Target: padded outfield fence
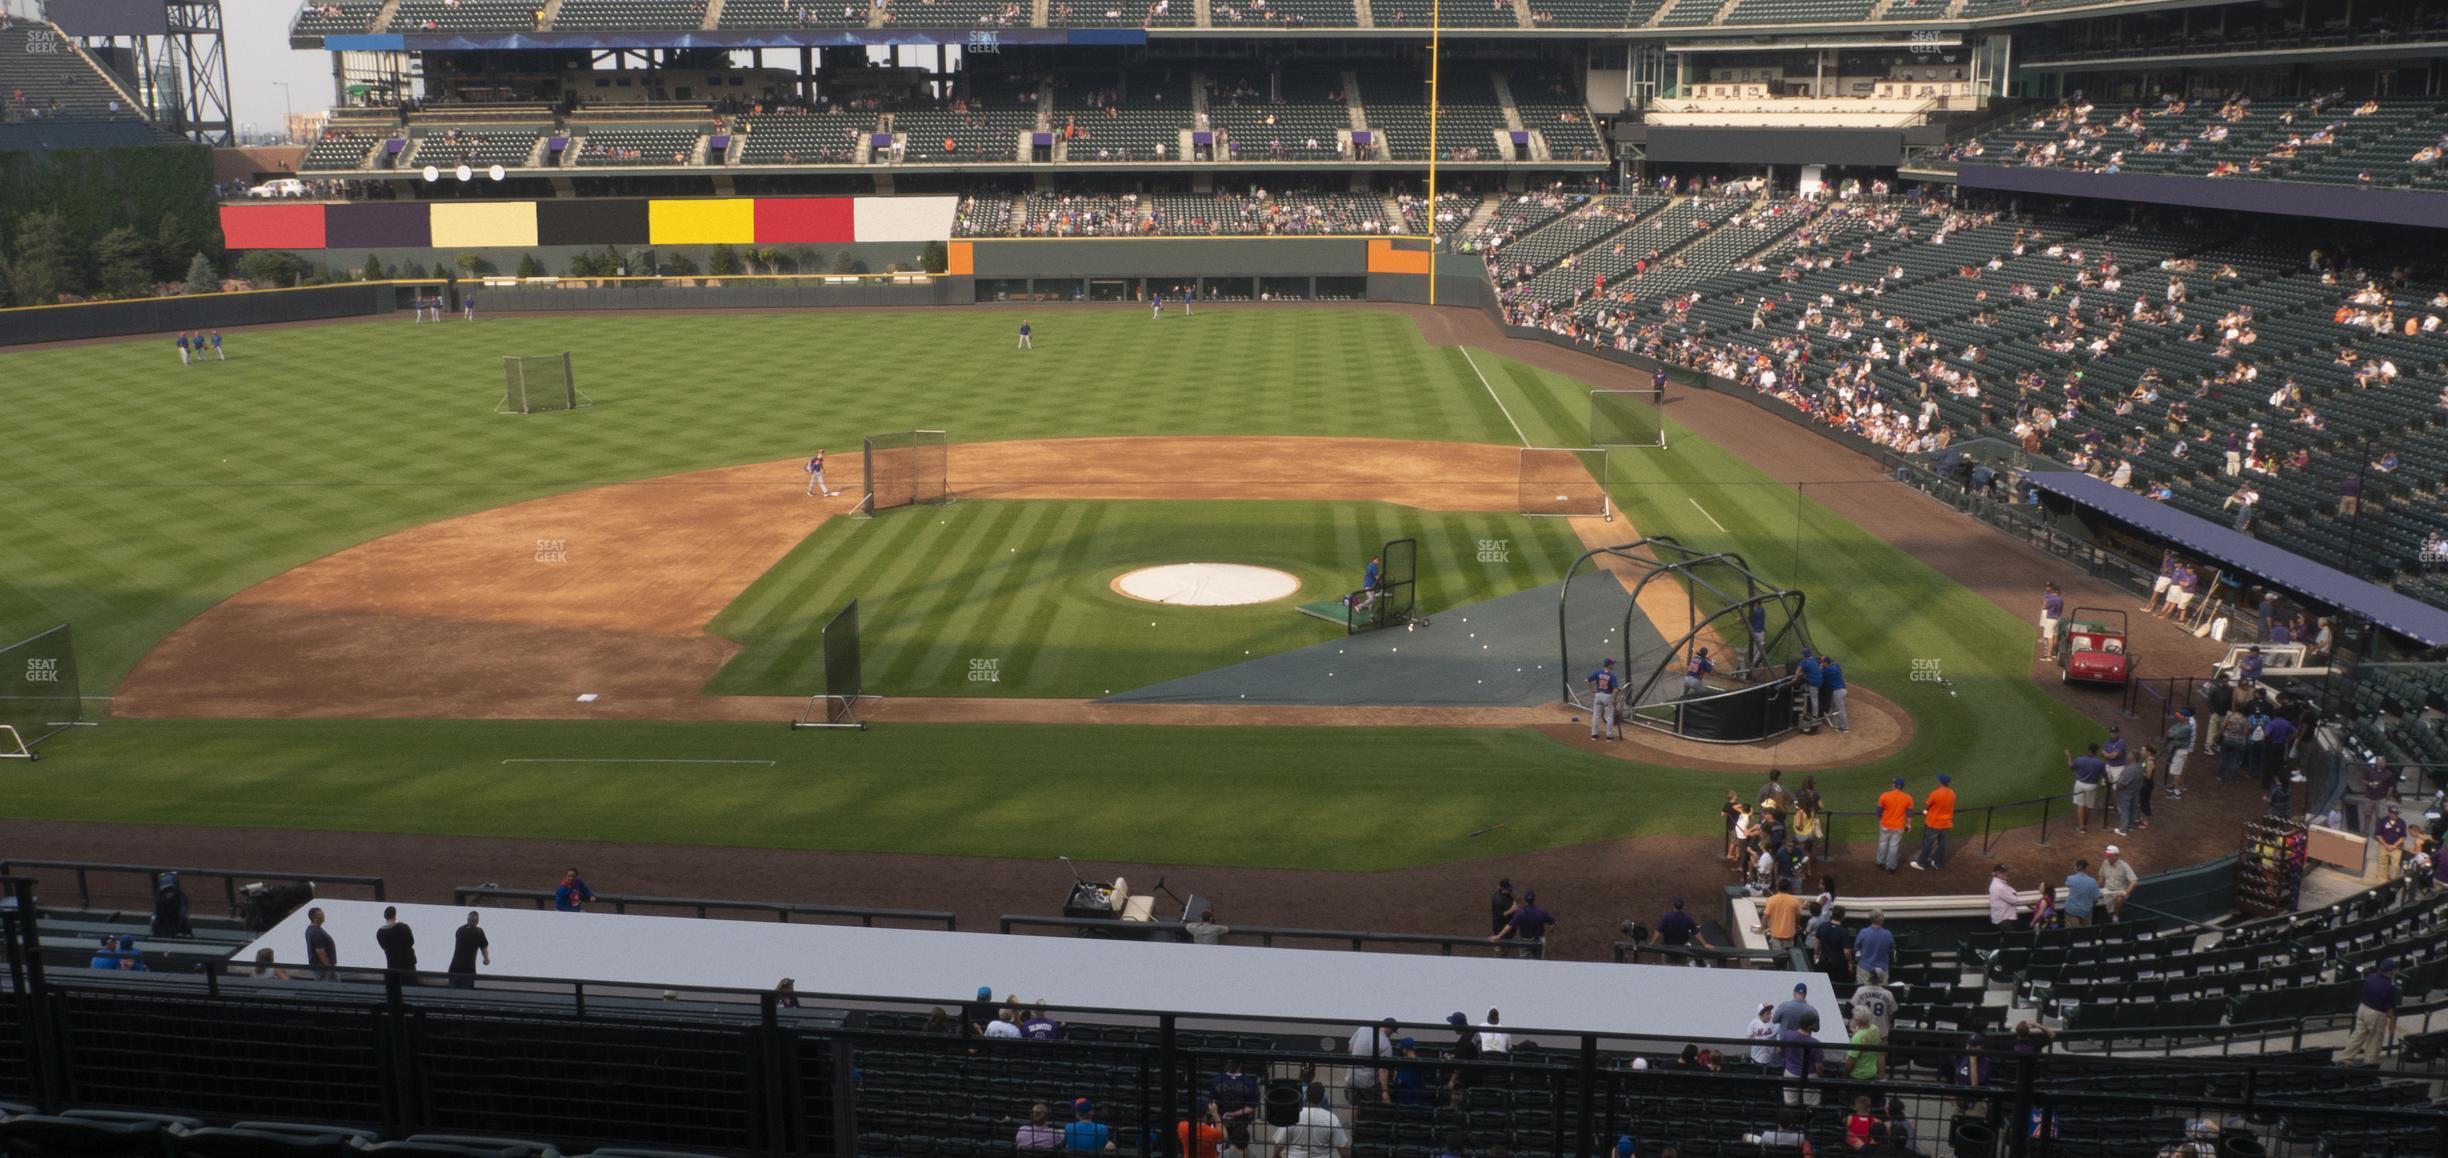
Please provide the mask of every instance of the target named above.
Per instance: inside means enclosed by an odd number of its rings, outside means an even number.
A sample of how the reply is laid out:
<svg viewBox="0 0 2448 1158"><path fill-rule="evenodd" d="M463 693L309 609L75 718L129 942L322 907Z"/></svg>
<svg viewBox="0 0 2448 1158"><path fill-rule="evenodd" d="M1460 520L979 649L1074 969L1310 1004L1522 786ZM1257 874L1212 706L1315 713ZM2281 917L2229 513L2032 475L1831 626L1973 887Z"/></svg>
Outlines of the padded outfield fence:
<svg viewBox="0 0 2448 1158"><path fill-rule="evenodd" d="M902 506L945 503L951 500L948 478L948 438L945 431L922 429L870 436L863 440L863 494L856 513L871 516Z"/></svg>

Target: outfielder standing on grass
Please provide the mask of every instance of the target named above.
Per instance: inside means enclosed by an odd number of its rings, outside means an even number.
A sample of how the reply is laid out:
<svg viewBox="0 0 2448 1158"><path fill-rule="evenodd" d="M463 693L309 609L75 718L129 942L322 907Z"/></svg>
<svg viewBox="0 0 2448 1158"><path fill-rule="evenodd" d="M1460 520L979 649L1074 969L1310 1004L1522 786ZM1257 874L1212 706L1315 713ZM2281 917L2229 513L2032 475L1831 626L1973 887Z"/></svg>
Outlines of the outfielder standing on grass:
<svg viewBox="0 0 2448 1158"><path fill-rule="evenodd" d="M211 332L210 339L211 348L216 361L226 361L226 356L223 346L223 339L220 331L216 329Z"/></svg>
<svg viewBox="0 0 2448 1158"><path fill-rule="evenodd" d="M839 494L827 486L824 473L826 460L824 452L820 448L811 458L803 469L810 476L806 493L811 496L820 494L827 498Z"/></svg>
<svg viewBox="0 0 2448 1158"><path fill-rule="evenodd" d="M1017 349L1033 349L1032 329L1028 322L1024 321L1019 325Z"/></svg>
<svg viewBox="0 0 2448 1158"><path fill-rule="evenodd" d="M1183 292L1183 317L1189 317L1193 315L1193 309L1197 296L1197 284L1193 282L1186 286Z"/></svg>
<svg viewBox="0 0 2448 1158"><path fill-rule="evenodd" d="M1620 735L1615 708L1615 700L1619 684L1612 657L1602 659L1601 667L1586 677L1592 692L1591 721L1591 739L1598 740L1603 725L1608 740L1620 740Z"/></svg>
<svg viewBox="0 0 2448 1158"><path fill-rule="evenodd" d="M176 341L180 361L183 366L191 364L190 359L190 340L187 332L181 331L178 335Z"/></svg>

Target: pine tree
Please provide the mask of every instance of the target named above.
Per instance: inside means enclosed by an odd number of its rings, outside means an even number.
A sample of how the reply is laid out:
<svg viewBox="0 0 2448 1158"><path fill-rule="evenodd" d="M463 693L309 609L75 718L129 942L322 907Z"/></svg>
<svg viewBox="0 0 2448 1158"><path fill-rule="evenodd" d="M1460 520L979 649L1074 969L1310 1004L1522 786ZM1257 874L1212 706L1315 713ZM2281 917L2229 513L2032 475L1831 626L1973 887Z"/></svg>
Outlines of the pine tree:
<svg viewBox="0 0 2448 1158"><path fill-rule="evenodd" d="M197 294L217 292L220 288L220 281L210 260L203 252L196 252L187 266L184 289L186 293Z"/></svg>
<svg viewBox="0 0 2448 1158"><path fill-rule="evenodd" d="M93 246L98 291L106 296L122 298L146 296L151 290L153 254L150 241L131 227L121 226L102 235Z"/></svg>

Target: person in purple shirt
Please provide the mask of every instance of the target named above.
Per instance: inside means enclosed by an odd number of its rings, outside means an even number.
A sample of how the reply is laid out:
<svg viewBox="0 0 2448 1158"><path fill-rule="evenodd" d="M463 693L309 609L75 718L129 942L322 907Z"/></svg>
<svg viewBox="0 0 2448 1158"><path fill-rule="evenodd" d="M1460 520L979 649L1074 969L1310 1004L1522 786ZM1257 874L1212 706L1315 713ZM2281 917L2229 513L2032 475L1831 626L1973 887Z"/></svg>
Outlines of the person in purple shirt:
<svg viewBox="0 0 2448 1158"><path fill-rule="evenodd" d="M2262 771L2264 786L2283 773L2287 765L2289 748L2296 733L2296 725L2284 715L2271 714L2263 726L2264 743L2263 750L2264 759Z"/></svg>
<svg viewBox="0 0 2448 1158"><path fill-rule="evenodd" d="M1814 1011L1803 1016L1798 1027L1783 1031L1778 1039L1785 1043L1782 1051L1783 1069L1790 1082L1784 1092L1784 1102L1789 1105L1805 1105L1804 1089L1800 1083L1806 1078L1817 1076L1824 1064L1824 1052L1814 1035L1820 1026L1819 1015Z"/></svg>
<svg viewBox="0 0 2448 1158"><path fill-rule="evenodd" d="M2242 436L2231 430L2222 437L2222 446L2224 453L2224 474L2229 477L2241 475L2243 444Z"/></svg>
<svg viewBox="0 0 2448 1158"><path fill-rule="evenodd" d="M2067 751L2067 766L2074 774L2073 800L2079 832L2086 832L2090 817L2097 804L2107 773L2107 764L2101 757L2101 745L2094 743L2087 746L2085 755L2077 756Z"/></svg>
<svg viewBox="0 0 2448 1158"><path fill-rule="evenodd" d="M1530 943L1526 956L1543 957L1543 940L1549 930L1557 923L1550 913L1537 905L1535 890L1524 892L1521 904L1516 906L1505 927L1487 939L1492 943L1509 940Z"/></svg>
<svg viewBox="0 0 2448 1158"><path fill-rule="evenodd" d="M2398 962L2393 958L2385 958L2363 980L2360 1001L2355 1013L2354 1025L2346 1050L2339 1060L2347 1065L2368 1064L2376 1067L2389 1040L2394 1034L2399 995L2397 979Z"/></svg>

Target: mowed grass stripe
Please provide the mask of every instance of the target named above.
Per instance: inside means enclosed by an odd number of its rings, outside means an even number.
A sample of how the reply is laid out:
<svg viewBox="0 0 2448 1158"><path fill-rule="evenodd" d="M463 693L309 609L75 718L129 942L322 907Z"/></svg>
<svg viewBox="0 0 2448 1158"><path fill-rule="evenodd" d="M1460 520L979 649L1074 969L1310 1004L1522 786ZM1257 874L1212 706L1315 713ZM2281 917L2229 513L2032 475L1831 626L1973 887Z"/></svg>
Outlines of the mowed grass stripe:
<svg viewBox="0 0 2448 1158"><path fill-rule="evenodd" d="M946 672L962 659L953 653L992 645L990 610L980 593L987 586L993 564L988 559L1007 554L1006 544L1025 544L1021 531L1030 503L977 503L942 512L951 537L940 551L909 561L917 573L915 586L903 585L903 598L887 601L886 638L896 645L882 653L881 679L894 686L941 686ZM921 518L938 512L921 510L908 512Z"/></svg>
<svg viewBox="0 0 2448 1158"><path fill-rule="evenodd" d="M0 407L25 453L0 485L0 521L91 529L100 544L33 558L0 593L0 638L16 638L77 612L85 678L104 688L189 614L273 573L394 529L577 487L855 446L862 435L917 426L945 426L960 440L1143 434L1312 434L1511 442L1499 419L1469 397L1476 383L1429 353L1408 318L1360 311L1247 308L1152 324L1135 311L1062 311L1039 320L1039 351L1011 351L1009 314L944 310L883 314L492 317L474 325L414 326L396 320L230 333L230 363L182 368L152 340L0 354ZM604 405L569 415L496 416L503 353L574 350L581 384ZM687 347L729 352L682 375L623 351ZM106 617L88 605L37 594L49 588L111 590L130 596ZM94 421L97 395L120 401L107 423Z"/></svg>
<svg viewBox="0 0 2448 1158"><path fill-rule="evenodd" d="M1081 618L1078 610L1056 590L1066 577L1084 569L1091 549L1111 508L1104 504L1066 503L1049 532L1047 545L1026 559L1028 585L1048 592L1047 597L1037 599L1010 625L1013 639L1032 642L1021 653L1007 658L994 690L1031 687L1041 676L1044 641L1070 638L1085 625L1067 621Z"/></svg>

